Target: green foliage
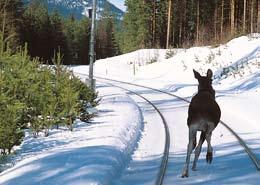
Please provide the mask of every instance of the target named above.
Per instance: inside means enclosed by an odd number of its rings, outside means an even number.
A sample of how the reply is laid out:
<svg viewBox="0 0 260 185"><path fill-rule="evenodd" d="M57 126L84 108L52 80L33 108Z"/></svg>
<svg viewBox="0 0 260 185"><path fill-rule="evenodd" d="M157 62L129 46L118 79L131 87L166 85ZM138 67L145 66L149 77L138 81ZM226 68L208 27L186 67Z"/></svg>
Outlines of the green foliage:
<svg viewBox="0 0 260 185"><path fill-rule="evenodd" d="M167 15L167 1L158 1L154 0L150 1L126 0L125 2L127 9L123 22L124 22L123 36L121 36L122 41L120 43L121 48L123 52L127 52L135 50L141 48L147 48L154 47L152 48L160 47L164 47L166 39L166 29L167 17L164 15Z"/></svg>
<svg viewBox="0 0 260 185"><path fill-rule="evenodd" d="M105 9L103 12L100 20L98 20L97 24L98 30L97 28L96 47L97 55L97 59L115 56L116 55L119 53L119 47L116 40L116 29L115 24L116 26L116 20L109 10L108 6L107 5Z"/></svg>
<svg viewBox="0 0 260 185"><path fill-rule="evenodd" d="M77 20L72 16L71 16L63 22L63 32L66 38L66 41L68 49L68 54L65 55L65 64L88 64L88 55L89 45L90 31L89 33L90 27L90 23L89 19L86 18L81 20Z"/></svg>
<svg viewBox="0 0 260 185"><path fill-rule="evenodd" d="M71 81L67 81L69 82L63 85L65 85L62 89L60 100L61 100L61 104L63 108L61 114L64 119L65 119L65 123L69 128L72 132L73 127L73 123L76 118L76 117L78 114L79 113L77 108L78 106L78 92L76 92L71 83Z"/></svg>
<svg viewBox="0 0 260 185"><path fill-rule="evenodd" d="M74 77L72 78L73 82L74 83L72 83L76 91L79 92L78 96L79 96L78 106L78 110L80 113L80 120L86 122L88 121L96 115L94 113L90 113L88 112L88 108L95 107L97 106L100 100L97 99L98 95L98 94L90 90L90 88L84 84L77 78Z"/></svg>
<svg viewBox="0 0 260 185"><path fill-rule="evenodd" d="M81 118L84 114L84 121L88 121L91 117L86 108L86 105L96 106L98 102L96 99L97 98L97 94L93 92L82 82L74 76L66 68L61 65L62 57L60 53L57 54L53 60L55 67L43 65L41 65L37 59L32 59L28 56L28 52L26 48L24 50L20 49L20 52L13 54L10 49L5 49L7 44L3 41L3 35L0 31L0 115L0 150L2 154L10 153L13 147L20 144L24 135L23 128L30 128L36 138L40 132L44 132L45 136L48 136L50 129L61 123L65 125L71 130L73 129L73 124L76 118Z"/></svg>
<svg viewBox="0 0 260 185"><path fill-rule="evenodd" d="M10 153L13 146L18 145L22 142L22 139L24 135L23 131L21 129L19 121L19 117L21 114L21 110L23 109L23 105L22 103L13 101L2 95L0 98L1 103L0 110L0 145L1 153L4 154Z"/></svg>
<svg viewBox="0 0 260 185"><path fill-rule="evenodd" d="M3 39L4 41L9 43L9 47L13 49L13 50L17 48L19 45L21 41L21 33L22 21L21 21L23 10L23 4L21 0L0 0L0 30L3 34Z"/></svg>
<svg viewBox="0 0 260 185"><path fill-rule="evenodd" d="M13 52L21 45L27 44L28 54L33 58L37 57L44 63L51 64L54 54L58 51L62 53L63 57L63 65L76 65L81 64L85 65L89 64L90 19L85 17L79 20L75 19L73 15L67 18L61 17L61 15L55 10L50 13L44 2L39 0L32 0L24 5L21 0L0 0L0 30L3 34L3 38L8 44L12 51ZM97 21L97 31L96 58L100 59L117 55L119 52L119 48L118 44L119 37L115 37L119 31L116 28L116 22L113 16L109 17L111 14L109 10L106 10L101 19Z"/></svg>
<svg viewBox="0 0 260 185"><path fill-rule="evenodd" d="M124 30L125 32L123 38L123 49L122 49L124 53L127 52L135 50L139 48L144 48L148 43L150 35L149 32L149 14L147 13L147 9L145 5L146 4L141 1L137 0L126 0L125 3L127 7L127 11L124 17Z"/></svg>
<svg viewBox="0 0 260 185"><path fill-rule="evenodd" d="M28 43L29 54L33 57L38 57L43 60L50 62L53 56L55 51L59 45L62 47L62 50L65 50L63 46L64 40L62 33L59 26L59 17L54 15L50 18L47 7L46 7L38 1L32 1L26 9L24 13L23 40L24 43Z"/></svg>

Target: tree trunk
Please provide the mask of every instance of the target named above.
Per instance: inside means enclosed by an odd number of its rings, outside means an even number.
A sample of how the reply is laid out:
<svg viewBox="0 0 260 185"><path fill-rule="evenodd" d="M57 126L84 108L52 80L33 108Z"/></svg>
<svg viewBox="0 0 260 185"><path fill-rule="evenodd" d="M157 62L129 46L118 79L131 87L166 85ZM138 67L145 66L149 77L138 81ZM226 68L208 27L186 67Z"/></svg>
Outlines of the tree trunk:
<svg viewBox="0 0 260 185"><path fill-rule="evenodd" d="M223 35L223 30L224 16L224 0L222 0L221 7L221 17L220 30L220 37L222 41Z"/></svg>
<svg viewBox="0 0 260 185"><path fill-rule="evenodd" d="M168 17L167 30L167 34L166 49L170 48L169 47L169 43L170 33L171 20L171 16L172 4L172 0L169 0L168 11Z"/></svg>
<svg viewBox="0 0 260 185"><path fill-rule="evenodd" d="M257 3L258 14L257 15L257 32L260 32L260 1L258 0Z"/></svg>
<svg viewBox="0 0 260 185"><path fill-rule="evenodd" d="M247 1L248 0L244 0L243 13L243 33L247 32L246 31L246 9L247 5L246 7Z"/></svg>
<svg viewBox="0 0 260 185"><path fill-rule="evenodd" d="M172 32L172 41L174 47L175 44L175 29L173 29Z"/></svg>
<svg viewBox="0 0 260 185"><path fill-rule="evenodd" d="M201 0L197 0L197 14L196 29L196 43L198 46L199 38L199 24L200 24L199 20L200 20L199 18L200 14L199 16L200 12L199 10L200 6L200 3L199 5L200 1Z"/></svg>
<svg viewBox="0 0 260 185"><path fill-rule="evenodd" d="M255 12L254 14L255 4L255 0L252 0L251 5L251 9L250 14L251 12L250 21L250 33L253 33L254 31L254 16Z"/></svg>
<svg viewBox="0 0 260 185"><path fill-rule="evenodd" d="M12 147L10 148L8 148L8 154L11 154Z"/></svg>
<svg viewBox="0 0 260 185"><path fill-rule="evenodd" d="M215 0L216 5L214 13L214 33L215 41L217 41L217 34L218 36L217 31L217 24L218 14L217 16L218 12L218 0Z"/></svg>
<svg viewBox="0 0 260 185"><path fill-rule="evenodd" d="M69 127L70 131L73 131L73 121L72 116L69 116Z"/></svg>
<svg viewBox="0 0 260 185"><path fill-rule="evenodd" d="M231 4L229 5L231 5L230 18L230 30L231 36L234 36L235 30L235 25L234 27L235 21L235 0L231 0Z"/></svg>
<svg viewBox="0 0 260 185"><path fill-rule="evenodd" d="M155 47L155 41L156 27L156 2L157 1L153 0L153 13L152 28L152 40L153 44L152 42L153 47Z"/></svg>
<svg viewBox="0 0 260 185"><path fill-rule="evenodd" d="M47 128L45 128L44 135L45 137L49 136L49 129Z"/></svg>
<svg viewBox="0 0 260 185"><path fill-rule="evenodd" d="M178 1L178 5L180 10L179 19L179 33L178 38L179 36L178 41L178 47L183 46L183 23L184 25L183 20L184 22L183 18L182 13L184 9L183 6L183 1Z"/></svg>
<svg viewBox="0 0 260 185"><path fill-rule="evenodd" d="M179 39L178 43L180 43L177 45L182 46L182 21L183 21L181 16L180 20L179 31Z"/></svg>
<svg viewBox="0 0 260 185"><path fill-rule="evenodd" d="M185 40L183 39L182 43L183 42L188 42L187 33L186 27L187 23L187 2L186 1L188 0L182 0L183 5L182 6L184 11L183 12L183 16L182 14L183 20L183 26L182 30L183 34L182 33L183 37L184 38L185 38Z"/></svg>

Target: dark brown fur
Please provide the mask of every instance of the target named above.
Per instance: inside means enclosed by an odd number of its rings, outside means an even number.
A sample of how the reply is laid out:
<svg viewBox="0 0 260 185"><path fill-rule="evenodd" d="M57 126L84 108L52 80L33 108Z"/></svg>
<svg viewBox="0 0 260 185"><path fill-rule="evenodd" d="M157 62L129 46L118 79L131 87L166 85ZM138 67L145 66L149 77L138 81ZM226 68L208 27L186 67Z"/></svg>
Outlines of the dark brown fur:
<svg viewBox="0 0 260 185"><path fill-rule="evenodd" d="M208 145L208 149L206 159L208 163L211 163L213 158L211 143L211 136L212 132L218 124L220 120L221 112L219 107L215 99L215 92L212 86L212 71L209 69L207 72L207 76L201 76L197 71L193 70L195 78L199 81L198 89L198 93L193 97L189 106L187 123L189 128L189 142L187 150L186 164L183 170L182 177L188 177L188 168L190 160L190 156L193 149L196 147L195 153L195 157L192 170L195 170L197 161L200 153L202 145L206 138ZM196 139L196 135L197 131L201 131L200 141L197 146Z"/></svg>

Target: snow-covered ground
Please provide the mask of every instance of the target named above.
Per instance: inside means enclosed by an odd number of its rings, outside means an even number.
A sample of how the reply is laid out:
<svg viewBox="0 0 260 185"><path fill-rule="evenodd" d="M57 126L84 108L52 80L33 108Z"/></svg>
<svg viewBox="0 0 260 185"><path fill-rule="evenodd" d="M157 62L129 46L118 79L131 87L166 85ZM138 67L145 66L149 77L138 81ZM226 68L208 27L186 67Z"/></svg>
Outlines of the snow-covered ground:
<svg viewBox="0 0 260 185"><path fill-rule="evenodd" d="M27 133L25 140L18 150L14 158L14 166L0 174L0 184L19 184L23 185L46 184L83 184L109 184L113 185L154 184L163 150L164 137L163 126L156 112L144 101L132 94L115 87L111 87L102 81L97 81L97 90L102 100L98 108L99 115L90 123L83 123L78 121L72 133L64 129L58 130L53 130L50 136L46 138L42 136L36 139ZM260 89L260 34L240 37L218 47L198 47L187 49L181 49L169 51L163 50L141 50L115 57L100 60L95 63L95 75L120 80L136 83L172 92L182 97L190 99L197 90L197 81L193 78L192 68L204 74L209 67L218 75L230 66L230 72L220 78L216 78L213 83L216 90L217 101L220 105L222 112L221 119L239 134L253 150L260 160L260 127L259 123ZM214 159L211 165L206 164L205 159L206 144L205 144L198 162L198 171L190 171L190 178L181 179L180 175L184 164L188 139L188 129L186 125L188 104L170 96L157 93L141 88L125 86L139 92L158 106L166 118L170 128L171 140L169 162L164 184L248 184L257 185L260 181L260 175L248 157L234 137L220 124L213 133L212 139L214 154ZM87 66L72 67L75 73L88 74ZM247 63L241 65L236 65L242 61ZM171 53L171 57L165 58ZM238 71L235 67L239 67Z"/></svg>

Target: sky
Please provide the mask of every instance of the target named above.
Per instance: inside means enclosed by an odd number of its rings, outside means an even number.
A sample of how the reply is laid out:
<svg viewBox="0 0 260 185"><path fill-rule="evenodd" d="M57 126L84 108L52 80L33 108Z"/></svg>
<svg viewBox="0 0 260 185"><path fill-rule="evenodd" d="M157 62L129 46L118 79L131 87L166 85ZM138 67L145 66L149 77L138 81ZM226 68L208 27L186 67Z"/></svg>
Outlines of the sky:
<svg viewBox="0 0 260 185"><path fill-rule="evenodd" d="M112 3L119 8L124 11L126 10L126 8L124 4L124 0L107 0Z"/></svg>

